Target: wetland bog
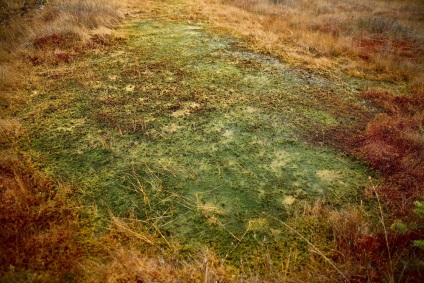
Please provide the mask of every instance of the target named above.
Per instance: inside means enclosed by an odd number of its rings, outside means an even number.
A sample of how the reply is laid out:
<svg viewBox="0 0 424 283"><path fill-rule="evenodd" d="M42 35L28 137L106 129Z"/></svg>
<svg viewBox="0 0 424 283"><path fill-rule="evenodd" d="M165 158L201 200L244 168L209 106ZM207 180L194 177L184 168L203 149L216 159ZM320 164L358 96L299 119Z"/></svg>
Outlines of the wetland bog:
<svg viewBox="0 0 424 283"><path fill-rule="evenodd" d="M80 187L85 204L95 203L106 215L109 209L115 215L124 216L131 212L138 218L159 218L155 223L170 240L175 238L196 246L208 245L224 257L231 249L231 244L250 229L243 242L234 253L246 254L256 248L259 254L264 244L271 247L288 235L266 215L272 215L285 221L290 218L296 209L319 200L337 208L347 204L358 205L361 201L361 194L370 177L376 177L366 165L326 146L324 140L314 142L307 136L309 127L319 132L317 139L324 139L327 129L356 120L355 113L333 111L343 104L353 104L364 108L358 94L374 82L354 81L336 85L332 79L295 69L269 56L253 53L238 46L236 39L214 35L201 26L167 21L152 21L135 22L127 27L131 37L120 46L101 55L89 54L85 59L75 63L71 74L60 74L61 69L50 71L51 82L39 89L33 89L29 109L23 108L22 115L30 134L31 146L40 156L40 163L46 164L45 169L66 182ZM320 97L324 93L336 98L330 102L322 105Z"/></svg>
<svg viewBox="0 0 424 283"><path fill-rule="evenodd" d="M354 264L374 261L377 266L388 253L390 261L382 272L393 277L394 270L388 238L378 188L383 188L387 175L365 157L372 145L362 133L370 129L365 125L390 112L386 106L369 96L384 97L385 91L401 98L408 90L407 83L352 76L343 72L314 70L282 60L271 53L256 51L247 44L245 37L214 27L209 20L188 14L195 8L184 1L149 1L142 9L135 11L116 28L118 36L93 37L95 44L70 61L43 63L32 60L34 72L33 80L18 91L25 101L12 113L26 131L10 147L16 147L43 173L58 184L54 192L70 198L81 227L76 237L86 253L79 261L89 263L83 273L81 281L96 282L108 271L118 277L128 272L127 282L183 279L187 282L203 282L248 280L255 282L290 282L290 278L311 282L355 282L358 274L372 280L375 265L357 269ZM361 150L348 150L339 141L348 141ZM129 257L136 258L135 268L124 264ZM159 276L154 269L165 270ZM102 245L111 245L107 251Z"/></svg>

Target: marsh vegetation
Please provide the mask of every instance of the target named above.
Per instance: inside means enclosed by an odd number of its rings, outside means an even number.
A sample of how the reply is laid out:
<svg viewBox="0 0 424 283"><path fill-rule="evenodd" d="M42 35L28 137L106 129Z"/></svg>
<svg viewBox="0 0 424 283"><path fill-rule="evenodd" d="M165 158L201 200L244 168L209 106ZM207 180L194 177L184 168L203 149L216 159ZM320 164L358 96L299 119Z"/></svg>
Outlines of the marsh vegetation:
<svg viewBox="0 0 424 283"><path fill-rule="evenodd" d="M0 271L3 282L172 282L179 280L186 282L401 282L421 282L423 253L420 247L424 221L413 209L421 207L424 160L424 86L422 82L422 29L423 5L413 1L313 1L159 1L129 1L118 4L113 1L75 0L53 1L2 2L1 59L0 184L3 234L0 239Z"/></svg>

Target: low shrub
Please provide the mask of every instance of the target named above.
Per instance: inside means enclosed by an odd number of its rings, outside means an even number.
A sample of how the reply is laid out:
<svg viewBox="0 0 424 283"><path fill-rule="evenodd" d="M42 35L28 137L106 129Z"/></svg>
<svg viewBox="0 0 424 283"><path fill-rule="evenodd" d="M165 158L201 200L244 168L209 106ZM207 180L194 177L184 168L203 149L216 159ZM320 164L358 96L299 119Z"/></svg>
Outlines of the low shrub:
<svg viewBox="0 0 424 283"><path fill-rule="evenodd" d="M63 188L59 189L56 185L34 169L30 163L24 161L22 156L2 151L0 161L0 208L1 212L0 219L2 230L0 237L0 277L11 282L18 281L21 276L45 282L58 282L71 275L76 266L76 261L79 257L81 252L74 238L78 229L76 213L67 203Z"/></svg>

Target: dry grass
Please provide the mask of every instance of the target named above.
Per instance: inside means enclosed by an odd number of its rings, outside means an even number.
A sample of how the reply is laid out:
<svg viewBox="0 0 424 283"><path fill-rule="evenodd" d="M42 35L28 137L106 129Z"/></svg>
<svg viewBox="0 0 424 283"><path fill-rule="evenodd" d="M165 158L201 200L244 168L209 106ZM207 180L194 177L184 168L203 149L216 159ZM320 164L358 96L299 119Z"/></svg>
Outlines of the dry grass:
<svg viewBox="0 0 424 283"><path fill-rule="evenodd" d="M79 57L87 50L102 49L102 46L114 44L116 37L108 35L113 24L122 18L122 11L116 1L86 0L71 0L67 1L51 1L41 10L39 1L2 1L2 26L0 32L0 79L0 102L3 109L0 122L0 196L2 213L0 217L2 232L0 239L0 282L61 282L65 281L90 282L172 282L178 280L212 282L223 279L229 281L228 273L212 252L199 253L199 259L180 260L178 243L172 245L156 232L152 233L136 220L112 216L108 227L97 240L95 220L97 216L95 208L73 209L67 197L68 188L61 187L42 174L20 151L19 142L25 135L20 123L10 117L17 104L22 103L18 90L24 85L34 83L31 66L43 66L47 68L52 65L67 64ZM172 252L163 252L163 243L170 248ZM132 1L130 5L139 7L140 3Z"/></svg>
<svg viewBox="0 0 424 283"><path fill-rule="evenodd" d="M7 154L3 151L0 160L0 208L2 212L0 219L2 230L0 238L0 272L2 279L10 282L19 281L20 276L27 277L34 281L57 282L72 273L76 266L75 260L79 257L80 251L78 244L73 240L77 230L75 212L67 207L65 199L64 188L60 188L60 195L55 185L32 168L30 163L24 162L22 156Z"/></svg>
<svg viewBox="0 0 424 283"><path fill-rule="evenodd" d="M397 80L406 80L409 85L407 93L397 96L383 90L369 90L363 94L363 98L374 103L373 108L383 112L375 117L370 113L360 112L358 121L362 124L350 129L343 129L328 142L333 145L361 158L382 174L385 181L383 185L365 192L364 200L375 201L376 193L381 198L386 227L399 219L415 227L403 235L395 233L388 236L376 220L366 216L365 212L354 208L340 211L330 209L317 212L317 218L327 215L334 234L334 249L337 253L334 259L342 271L354 282L409 279L419 281L422 276L414 267L414 258L422 257L420 252L410 246L411 241L418 238L421 231L412 212L414 202L423 195L424 171L423 93L424 45L424 7L420 1L309 1L225 0L221 1L205 0L203 4L192 8L194 12L209 19L213 26L246 38L250 48L275 55L284 60L311 70L331 73L339 69L349 74L371 78ZM307 281L308 277L292 271L292 275ZM323 273L330 278L335 274ZM379 228L372 227L375 222Z"/></svg>
<svg viewBox="0 0 424 283"><path fill-rule="evenodd" d="M198 5L194 11L208 17L214 26L228 30L249 38L253 44L253 48L268 52L293 63L300 64L306 68L320 71L333 70L342 70L351 74L383 79L395 79L414 78L423 70L424 46L424 28L422 21L424 14L422 3L418 1L370 1L366 0L356 1L336 0L338 1L322 0L318 1L308 0L295 1L291 0L281 1L253 0L226 0L220 1L204 0L203 5Z"/></svg>
<svg viewBox="0 0 424 283"><path fill-rule="evenodd" d="M28 65L54 64L69 63L86 50L98 46L100 37L111 34L110 28L123 17L118 2L114 1L89 0L47 1L21 1L16 0L12 1L2 1L0 5L1 9L0 44L0 99L4 99L11 90L16 90L20 85L31 83L31 77ZM94 37L94 44L89 42ZM105 43L105 40L100 40L101 44Z"/></svg>
<svg viewBox="0 0 424 283"><path fill-rule="evenodd" d="M86 282L197 282L211 282L222 281L229 282L236 278L233 272L227 270L223 264L213 252L206 250L200 251L192 258L181 258L183 247L177 242L171 244L161 237L146 230L147 224L144 224L132 216L128 218L115 218L110 227L109 232L96 243L102 256L88 256L81 260L81 269L79 281ZM167 247L163 246L167 242Z"/></svg>
<svg viewBox="0 0 424 283"><path fill-rule="evenodd" d="M30 66L34 63L31 58L39 57L42 64L65 63L71 57L66 54L74 52L73 48L86 44L87 39L94 28L109 27L122 17L114 1L90 1L84 0L54 1L0 1L0 113L0 208L2 212L0 219L2 230L0 238L0 282L61 282L66 278L71 278L77 274L77 261L81 254L81 244L77 242L76 236L81 230L77 218L77 212L71 208L67 196L69 189L51 181L37 170L19 149L19 140L26 135L19 122L9 116L24 99L18 91L22 86L31 84L33 70ZM97 36L95 42L101 39Z"/></svg>
<svg viewBox="0 0 424 283"><path fill-rule="evenodd" d="M154 224L137 220L134 215L124 218L111 215L111 219L104 221L109 226L100 233L98 217L95 207L82 207L74 204L76 200L72 189L52 181L39 171L36 166L21 153L17 144L25 133L16 119L0 120L0 199L0 222L2 229L0 237L0 282L61 282L65 281L86 282L174 282L179 280L185 282L214 282L223 280L227 282L234 280L237 273L229 271L213 252L204 250L193 258L181 258L182 250L187 249L176 242L169 242Z"/></svg>
<svg viewBox="0 0 424 283"><path fill-rule="evenodd" d="M238 271L229 270L212 251L202 251L192 258L180 259L182 247L161 235L160 231L152 232L133 218L126 219L113 216L106 233L98 241L87 231L92 229L79 221L77 213L66 199L69 188L61 187L44 176L21 154L17 153L18 142L25 134L19 123L13 119L1 116L0 125L0 199L2 233L0 237L0 282L54 282L66 280L85 282L217 282L272 282L276 280L288 282L332 282L341 281L340 272L352 282L377 282L396 277L400 283L404 277L418 282L423 275L412 273L419 269L409 268L420 255L409 244L420 236L420 230L411 230L403 236L393 232L389 237L378 227L372 227L375 219L359 208L345 208L341 210L325 207L322 201L306 207L289 224L303 234L314 232L310 236L316 248L311 250L310 261L305 269L296 259L296 251L283 255L286 264L276 271L270 262L264 279L246 270ZM418 4L407 5L401 1L336 1L334 6L330 1L277 1L273 3L257 0L217 1L207 0L206 4L195 7L196 12L208 15L220 28L231 29L253 40L255 48L275 54L286 60L317 70L336 69L342 68L356 74L366 74L382 78L413 78L417 83L410 83L410 97L396 97L385 91L370 90L363 95L382 107L386 112L373 120L353 142L342 139L353 153L361 156L384 175L387 182L377 190L383 201L390 218L399 217L407 221L412 203L422 194L424 155L423 127L424 89L420 76L422 51L422 10ZM109 39L102 36L122 15L113 1L87 0L70 0L65 3L53 0L40 11L40 1L0 1L0 5L12 12L1 14L3 23L0 33L0 108L7 109L18 100L11 92L30 77L30 73L22 73L23 66L36 65L67 64L88 49L108 44ZM204 205L194 201L192 206L206 216L220 212L212 205ZM337 269L325 265L317 250L334 263ZM211 224L217 224L216 220L210 217ZM375 199L371 192L367 200Z"/></svg>
<svg viewBox="0 0 424 283"><path fill-rule="evenodd" d="M120 5L114 1L88 0L48 1L47 5L36 5L41 1L16 1L8 1L8 4L3 4L3 11L7 12L2 18L3 24L0 30L0 41L3 48L13 46L17 43L24 43L28 46L34 38L38 38L55 34L75 34L83 38L91 30L103 27L111 27L124 16L120 11ZM26 13L13 13L19 3L25 3L25 7Z"/></svg>
<svg viewBox="0 0 424 283"><path fill-rule="evenodd" d="M2 230L0 237L0 282L22 282L26 281L37 282L58 282L75 272L76 264L75 260L79 257L80 249L74 238L79 228L77 224L77 214L70 206L66 199L69 192L69 188L55 184L38 171L26 157L18 151L18 142L25 134L19 122L13 119L2 119L0 123L0 208L2 212L0 216L0 223Z"/></svg>
<svg viewBox="0 0 424 283"><path fill-rule="evenodd" d="M96 214L95 208L74 208L69 200L73 199L68 188L59 186L47 178L22 156L10 150L1 152L0 165L0 208L2 212L0 219L2 230L0 237L0 282L61 282L65 281L86 282L200 282L233 281L237 274L226 269L224 264L210 251L199 251L195 258L181 259L181 250L186 249L177 243L171 244L156 233L149 232L146 224L131 216L127 218L112 217L108 229L97 237L96 226L92 219L83 220L89 213L93 219Z"/></svg>
<svg viewBox="0 0 424 283"><path fill-rule="evenodd" d="M364 193L364 201L375 201L376 194L381 198L384 211L384 219L379 221L359 208L348 208L337 210L331 208L319 209L311 214L322 221L318 226L325 230L332 227L334 243L332 258L339 269L348 277L350 282L400 282L406 278L412 282L420 282L422 275L416 259L422 258L422 252L411 247L412 241L419 238L421 226L413 215L413 203L423 195L424 119L423 89L424 49L424 8L419 1L312 1L308 0L296 1L234 0L208 1L192 10L210 19L212 25L248 39L248 47L275 55L284 60L311 70L329 73L340 70L352 75L381 79L409 81L409 91L402 96L395 96L386 91L370 90L364 93L363 97L385 113L374 118L370 113L358 113L360 126L344 129L329 143L367 161L375 170L382 173L385 181L383 185ZM322 262L310 263L310 268L320 281L338 280L334 271L322 269ZM402 235L394 231L386 232L380 224L384 220L385 228L399 219L415 228ZM291 277L306 281L312 280L307 274L291 269ZM318 245L325 249L326 244Z"/></svg>

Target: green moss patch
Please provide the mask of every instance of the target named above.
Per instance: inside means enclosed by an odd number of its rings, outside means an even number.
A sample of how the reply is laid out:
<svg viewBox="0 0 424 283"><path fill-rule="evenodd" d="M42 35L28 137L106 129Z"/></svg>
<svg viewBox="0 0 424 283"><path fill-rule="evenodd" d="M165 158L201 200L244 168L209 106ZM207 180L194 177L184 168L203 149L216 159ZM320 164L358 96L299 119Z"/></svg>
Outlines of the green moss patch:
<svg viewBox="0 0 424 283"><path fill-rule="evenodd" d="M250 52L239 47L235 39L215 36L200 25L152 20L131 24L129 41L102 54L88 54L85 59L72 65L72 72L53 78L46 74L48 82L44 88L32 91L31 107L20 113L29 130L32 146L41 156L40 162L58 177L81 188L82 199L88 204L94 203L105 215L109 209L117 216L133 212L141 219L154 219L169 241L175 240L213 248L222 256L237 263L242 255L265 258L264 246L276 261L280 260L280 253L297 245L303 245L267 215L272 215L280 219L290 219L295 208L322 198L333 207L359 202L362 190L371 172L363 165L332 149L314 146L307 135L312 128L319 132L341 124L354 123L355 113L338 111L341 105L362 106L356 96L363 86L353 80L343 84L336 84L329 78L291 68L271 57Z"/></svg>

